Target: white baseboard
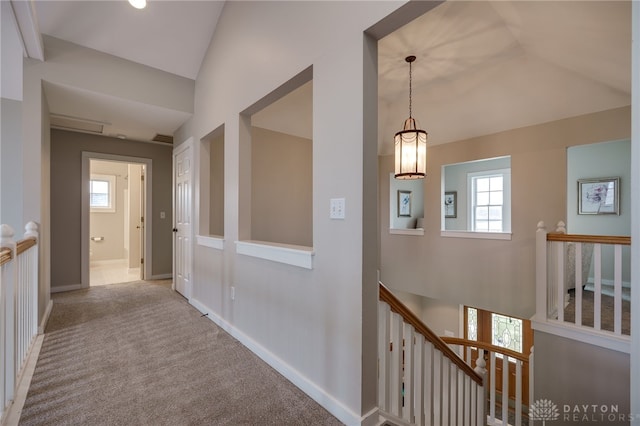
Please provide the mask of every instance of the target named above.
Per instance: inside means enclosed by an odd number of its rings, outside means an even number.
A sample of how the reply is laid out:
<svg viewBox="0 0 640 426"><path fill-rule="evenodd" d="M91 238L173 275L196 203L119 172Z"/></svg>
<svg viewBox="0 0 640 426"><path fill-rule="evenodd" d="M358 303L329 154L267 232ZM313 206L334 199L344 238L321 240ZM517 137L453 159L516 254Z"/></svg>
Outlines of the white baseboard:
<svg viewBox="0 0 640 426"><path fill-rule="evenodd" d="M347 425L353 425L364 426L375 425L378 420L378 412L377 408L363 416L358 415L299 372L287 364L281 359L218 315L193 297L189 301L192 306L202 313L207 315L208 318L243 344L246 347L277 371L342 422Z"/></svg>
<svg viewBox="0 0 640 426"><path fill-rule="evenodd" d="M2 426L18 426L22 410L24 406L30 385L31 380L33 376L41 348L44 337L43 335L37 335L29 350L27 360L18 380L14 399L5 413L5 418L2 419Z"/></svg>
<svg viewBox="0 0 640 426"><path fill-rule="evenodd" d="M49 303L48 303L46 308L41 322L38 328L38 334L43 334L50 316L52 310L53 304L53 300L49 300Z"/></svg>
<svg viewBox="0 0 640 426"><path fill-rule="evenodd" d="M81 284L74 284L76 285L56 286L52 286L50 289L50 293L54 293L70 291L77 290L84 288Z"/></svg>
<svg viewBox="0 0 640 426"><path fill-rule="evenodd" d="M173 274L172 273L168 273L166 274L159 274L153 275L149 277L146 277L145 280L158 280L171 279L173 278Z"/></svg>

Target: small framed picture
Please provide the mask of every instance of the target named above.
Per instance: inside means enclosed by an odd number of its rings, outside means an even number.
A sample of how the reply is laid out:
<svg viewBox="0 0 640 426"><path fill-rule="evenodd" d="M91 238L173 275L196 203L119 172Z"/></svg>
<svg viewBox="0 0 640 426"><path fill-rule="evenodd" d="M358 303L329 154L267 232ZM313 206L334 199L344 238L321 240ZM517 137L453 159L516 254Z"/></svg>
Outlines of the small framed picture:
<svg viewBox="0 0 640 426"><path fill-rule="evenodd" d="M615 177L611 178L604 178L582 179L578 179L578 214L584 215L591 214L595 215L608 214L619 214L619 194L620 178Z"/></svg>
<svg viewBox="0 0 640 426"><path fill-rule="evenodd" d="M411 191L403 190L398 190L397 193L398 200L398 204L397 209L399 217L411 217Z"/></svg>
<svg viewBox="0 0 640 426"><path fill-rule="evenodd" d="M444 198L443 202L444 206L445 218L457 218L457 191L449 191L444 193Z"/></svg>

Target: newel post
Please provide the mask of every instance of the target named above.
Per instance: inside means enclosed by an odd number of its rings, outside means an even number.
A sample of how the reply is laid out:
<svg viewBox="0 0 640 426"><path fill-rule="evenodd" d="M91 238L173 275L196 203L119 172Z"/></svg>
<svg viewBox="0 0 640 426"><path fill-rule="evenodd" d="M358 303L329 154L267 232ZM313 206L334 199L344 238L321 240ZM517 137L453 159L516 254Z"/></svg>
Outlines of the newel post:
<svg viewBox="0 0 640 426"><path fill-rule="evenodd" d="M488 372L486 368L486 362L484 358L484 350L480 349L478 352L478 356L476 360L476 366L474 370L478 375L482 377L482 387L479 392L477 398L477 409L478 407L477 416L477 424L482 425L486 424L486 413L488 389Z"/></svg>
<svg viewBox="0 0 640 426"><path fill-rule="evenodd" d="M25 225L25 231L24 238L32 238L30 237L36 238L37 241L39 237L38 226L35 222L31 221Z"/></svg>
<svg viewBox="0 0 640 426"><path fill-rule="evenodd" d="M547 231L544 222L540 221L537 225L536 238L536 271L535 275L536 283L536 314L535 316L538 321L546 321L547 317L547 241Z"/></svg>

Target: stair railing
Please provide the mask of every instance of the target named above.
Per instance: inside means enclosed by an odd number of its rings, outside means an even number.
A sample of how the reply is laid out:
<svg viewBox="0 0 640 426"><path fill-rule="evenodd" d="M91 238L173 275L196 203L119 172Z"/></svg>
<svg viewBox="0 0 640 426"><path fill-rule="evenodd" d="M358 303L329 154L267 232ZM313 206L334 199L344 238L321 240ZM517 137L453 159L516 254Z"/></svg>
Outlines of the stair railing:
<svg viewBox="0 0 640 426"><path fill-rule="evenodd" d="M566 234L565 223L559 222L554 233L547 232L544 223L540 222L537 227L536 240L536 312L535 319L538 323L564 327L565 329L591 333L601 340L600 344L617 348L628 346L630 331L630 322L624 323L622 319L628 317L630 308L627 300L631 290L629 285L623 282L624 271L629 269L628 247L632 243L629 236L603 236ZM583 312L583 299L586 295L593 299L591 311ZM603 309L605 300L609 301L612 297L612 309ZM570 317L566 316L565 309L570 306ZM603 316L603 312L611 312L611 318ZM587 315L590 323L586 326ZM610 295L606 290L610 288Z"/></svg>
<svg viewBox="0 0 640 426"><path fill-rule="evenodd" d="M533 346L529 356L509 349L482 342L452 337L441 337L444 342L459 349L463 357L469 364L473 363L474 357L489 359L487 379L485 383L488 388L488 402L489 406L487 418L487 425L505 425L512 419L515 426L523 425L523 419L528 418L529 400L533 394ZM528 374L528 387L524 378L524 374ZM509 419L506 424L503 419ZM499 366L502 371L498 374Z"/></svg>
<svg viewBox="0 0 640 426"><path fill-rule="evenodd" d="M486 388L484 384L486 375L485 362L483 358L479 358L475 370L471 367L384 286L381 282L379 286L378 349L379 362L378 371L378 404L381 417L397 424L414 425L458 425L479 426L485 424Z"/></svg>
<svg viewBox="0 0 640 426"><path fill-rule="evenodd" d="M7 225L1 225L0 244L0 402L0 422L4 421L9 407L12 403L31 349L38 333L38 248L37 243L38 239L37 224L30 222L25 227L26 231L22 240L15 242L13 229Z"/></svg>

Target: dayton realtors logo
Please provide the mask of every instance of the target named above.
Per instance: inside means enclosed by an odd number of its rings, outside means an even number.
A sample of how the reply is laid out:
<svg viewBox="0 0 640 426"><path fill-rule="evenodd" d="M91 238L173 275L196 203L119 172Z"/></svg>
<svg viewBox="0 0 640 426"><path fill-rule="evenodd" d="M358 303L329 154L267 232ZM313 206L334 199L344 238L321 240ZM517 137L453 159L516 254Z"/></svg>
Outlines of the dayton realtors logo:
<svg viewBox="0 0 640 426"><path fill-rule="evenodd" d="M618 405L596 404L573 404L575 405L564 404L562 407L562 419L564 422L589 423L601 424L611 422L629 422L635 420L640 420L640 415L620 413ZM560 419L561 414L557 405L550 400L546 399L539 399L529 407L529 419L542 421L542 425L545 426L547 421L554 421Z"/></svg>
<svg viewBox="0 0 640 426"><path fill-rule="evenodd" d="M543 425L545 426L547 420L557 420L560 416L560 414L557 405L551 401L546 399L540 399L531 405L529 411L529 418L532 420L541 420Z"/></svg>

